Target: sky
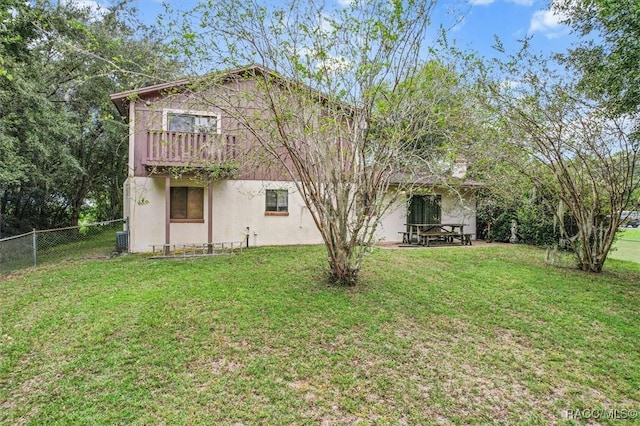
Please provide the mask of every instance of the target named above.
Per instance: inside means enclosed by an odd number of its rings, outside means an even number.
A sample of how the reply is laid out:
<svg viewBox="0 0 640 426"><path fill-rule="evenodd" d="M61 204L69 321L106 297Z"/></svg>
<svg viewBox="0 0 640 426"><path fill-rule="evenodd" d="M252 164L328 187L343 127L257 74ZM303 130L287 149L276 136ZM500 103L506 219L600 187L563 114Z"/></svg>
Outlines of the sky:
<svg viewBox="0 0 640 426"><path fill-rule="evenodd" d="M559 17L549 11L549 0L440 0L433 15L435 33L438 23L446 26L449 41L454 41L458 47L473 50L484 56L496 56L496 52L492 47L495 43L494 37L498 36L508 51L516 51L519 45L517 41L526 36L531 36L531 47L536 51L547 53L564 52L575 38L566 26L560 24ZM137 8L143 21L155 24L158 14L163 12L162 0L133 0L132 4ZM197 0L165 0L172 7L178 9L189 9L197 4ZM108 0L67 0L86 5L108 4ZM328 3L335 2L335 7L340 7L351 0L327 0ZM456 13L450 13L450 9L455 9ZM278 0L264 0L273 3Z"/></svg>
<svg viewBox="0 0 640 426"><path fill-rule="evenodd" d="M559 52L567 49L574 38L567 27L559 23L559 17L550 12L548 6L550 0L440 0L434 13L434 21L439 22L449 29L447 33L450 40L455 40L458 46L475 50L484 56L493 55L494 35L499 37L507 49L517 49L517 41L528 35L532 37L531 42L533 49L545 52ZM161 0L135 0L133 4L138 8L142 17L146 20L155 18L162 9ZM187 8L196 1L190 0L169 0L168 3L177 8ZM335 0L338 5L349 0ZM458 9L455 14L448 13L453 8Z"/></svg>
<svg viewBox="0 0 640 426"><path fill-rule="evenodd" d="M531 46L534 50L549 53L564 52L576 38L570 32L568 27L560 23L561 17L549 11L549 0L462 0L458 2L445 0L440 6L465 3L461 8L465 14L459 24L452 27L448 35L451 39L455 39L460 47L467 47L477 51L486 56L493 56L496 52L492 47L495 43L495 36L499 37L506 49L510 51L515 50L519 47L518 41L527 36L531 36ZM444 11L439 10L437 17Z"/></svg>

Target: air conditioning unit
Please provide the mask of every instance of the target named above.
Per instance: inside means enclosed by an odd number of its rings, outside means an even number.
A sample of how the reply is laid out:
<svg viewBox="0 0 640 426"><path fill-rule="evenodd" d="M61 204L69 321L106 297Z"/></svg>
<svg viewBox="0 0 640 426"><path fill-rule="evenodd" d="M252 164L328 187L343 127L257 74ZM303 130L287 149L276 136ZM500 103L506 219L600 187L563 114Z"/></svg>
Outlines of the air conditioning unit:
<svg viewBox="0 0 640 426"><path fill-rule="evenodd" d="M126 231L120 231L116 232L116 248L118 252L126 251L128 247L128 232Z"/></svg>

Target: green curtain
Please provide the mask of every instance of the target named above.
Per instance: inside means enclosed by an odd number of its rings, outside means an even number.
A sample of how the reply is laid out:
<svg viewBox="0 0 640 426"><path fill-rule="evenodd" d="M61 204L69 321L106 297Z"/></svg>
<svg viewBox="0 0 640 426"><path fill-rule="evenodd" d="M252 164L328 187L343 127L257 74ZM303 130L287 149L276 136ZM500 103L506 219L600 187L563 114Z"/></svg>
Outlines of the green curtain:
<svg viewBox="0 0 640 426"><path fill-rule="evenodd" d="M411 197L409 204L407 223L441 223L441 195L416 195Z"/></svg>

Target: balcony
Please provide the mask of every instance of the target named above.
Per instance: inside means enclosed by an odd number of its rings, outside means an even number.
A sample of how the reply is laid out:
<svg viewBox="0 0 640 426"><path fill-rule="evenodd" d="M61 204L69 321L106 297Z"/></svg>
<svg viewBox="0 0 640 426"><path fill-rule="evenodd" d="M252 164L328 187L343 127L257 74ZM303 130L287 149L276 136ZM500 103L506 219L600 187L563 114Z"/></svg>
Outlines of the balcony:
<svg viewBox="0 0 640 426"><path fill-rule="evenodd" d="M236 137L231 135L166 131L147 131L146 136L146 145L142 163L146 166L204 166L208 164L221 163L234 159L236 155Z"/></svg>

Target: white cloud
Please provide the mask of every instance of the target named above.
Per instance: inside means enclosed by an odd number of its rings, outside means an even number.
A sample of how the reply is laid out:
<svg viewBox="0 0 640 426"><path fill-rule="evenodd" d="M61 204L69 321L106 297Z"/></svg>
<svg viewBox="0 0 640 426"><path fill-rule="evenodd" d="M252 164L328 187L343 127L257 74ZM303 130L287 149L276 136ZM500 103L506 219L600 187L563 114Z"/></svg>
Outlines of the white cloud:
<svg viewBox="0 0 640 426"><path fill-rule="evenodd" d="M468 0L469 4L474 5L472 6L481 5L487 5L491 4L495 2L495 0Z"/></svg>
<svg viewBox="0 0 640 426"><path fill-rule="evenodd" d="M348 6L352 3L353 0L337 0L338 4L343 7L347 7Z"/></svg>
<svg viewBox="0 0 640 426"><path fill-rule="evenodd" d="M561 14L548 10L539 10L534 13L531 19L529 30L530 33L540 32L550 39L559 37L568 33L568 29L562 22L564 18Z"/></svg>
<svg viewBox="0 0 640 426"><path fill-rule="evenodd" d="M320 32L326 36L327 36L335 32L335 29L333 24L331 23L334 21L330 16L326 14L322 14L320 17L319 28Z"/></svg>
<svg viewBox="0 0 640 426"><path fill-rule="evenodd" d="M552 0L551 3L551 9L558 8L567 8L571 9L575 8L579 6L581 2L581 0Z"/></svg>
<svg viewBox="0 0 640 426"><path fill-rule="evenodd" d="M96 20L102 17L107 14L108 8L95 0L64 0L63 3L69 5L71 5L81 10L88 10L90 14L91 19Z"/></svg>
<svg viewBox="0 0 640 426"><path fill-rule="evenodd" d="M467 0L468 3L472 6L487 6L496 2L496 0ZM522 6L532 6L535 1L536 0L504 0L504 1ZM341 2L346 0L338 0L341 1Z"/></svg>
<svg viewBox="0 0 640 426"><path fill-rule="evenodd" d="M466 17L462 16L464 17L459 18L458 22L452 27L451 26L451 31L454 32L461 31L464 26L465 26L466 22Z"/></svg>
<svg viewBox="0 0 640 426"><path fill-rule="evenodd" d="M496 2L496 0L467 0L470 5L475 6L479 6L488 5L492 4ZM505 0L506 2L524 6L531 6L533 5L535 0ZM343 1L345 0L340 0Z"/></svg>
<svg viewBox="0 0 640 426"><path fill-rule="evenodd" d="M328 55L325 53L321 53L311 48L306 47L302 47L292 52L302 58L304 58L306 63L310 64L317 69L322 69L331 73L342 71L346 69L350 66L350 61L346 58L342 56L332 55Z"/></svg>
<svg viewBox="0 0 640 426"><path fill-rule="evenodd" d="M324 69L330 73L340 72L349 68L351 62L342 56L330 56L318 64L318 68Z"/></svg>
<svg viewBox="0 0 640 426"><path fill-rule="evenodd" d="M523 86L522 81L510 79L506 79L501 81L501 87L504 89L511 90L515 90Z"/></svg>

